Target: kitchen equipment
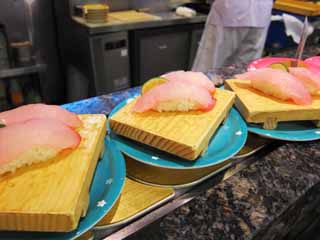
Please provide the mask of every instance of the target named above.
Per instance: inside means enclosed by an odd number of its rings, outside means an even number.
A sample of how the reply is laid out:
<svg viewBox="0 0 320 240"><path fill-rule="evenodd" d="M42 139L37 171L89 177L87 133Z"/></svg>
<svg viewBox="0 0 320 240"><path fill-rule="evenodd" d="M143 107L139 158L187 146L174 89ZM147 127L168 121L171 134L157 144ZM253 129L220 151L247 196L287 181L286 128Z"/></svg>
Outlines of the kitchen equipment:
<svg viewBox="0 0 320 240"><path fill-rule="evenodd" d="M56 26L52 0L19 0L15 1L0 1L0 22L5 25L9 43L30 41L32 44L35 64L29 67L35 69L32 74L33 83L39 82L41 95L46 103L58 104L65 101L64 91L65 83L61 73L57 43ZM40 64L46 68L36 68ZM29 70L28 72L19 75L30 75Z"/></svg>
<svg viewBox="0 0 320 240"><path fill-rule="evenodd" d="M8 108L8 104L7 97L6 88L7 88L3 80L0 80L0 112L6 110Z"/></svg>
<svg viewBox="0 0 320 240"><path fill-rule="evenodd" d="M19 83L18 79L11 79L9 85L9 90L11 102L11 104L15 107L22 105L24 103L24 99L22 89L20 84Z"/></svg>
<svg viewBox="0 0 320 240"><path fill-rule="evenodd" d="M109 14L110 18L123 22L132 22L145 21L158 20L162 19L160 17L147 13L135 11L134 10L130 10L128 11L124 11L112 12Z"/></svg>
<svg viewBox="0 0 320 240"><path fill-rule="evenodd" d="M109 9L109 6L105 4L87 4L83 5L83 17L85 18L88 23L103 23L107 21Z"/></svg>
<svg viewBox="0 0 320 240"><path fill-rule="evenodd" d="M84 10L83 6L88 4L91 5L95 4L96 5L98 4L106 6L107 4L109 12L120 11L124 11L129 9L133 9L132 4L132 0L83 0L68 0L67 3L71 10L74 10L70 12L72 16L84 17Z"/></svg>
<svg viewBox="0 0 320 240"><path fill-rule="evenodd" d="M6 69L10 67L10 63L9 48L8 40L5 27L4 25L0 23L0 70L2 69Z"/></svg>
<svg viewBox="0 0 320 240"><path fill-rule="evenodd" d="M91 45L93 62L96 63L92 66L95 73L94 76L95 94L100 95L123 89L130 87L129 59L128 32L118 32L105 35L98 35L91 38L90 41Z"/></svg>
<svg viewBox="0 0 320 240"><path fill-rule="evenodd" d="M134 85L141 85L149 79L155 76L159 76L170 71L181 70L185 70L188 68L190 52L192 48L190 38L191 40L191 36L192 27L183 25L185 26L179 26L162 28L137 30L133 31L131 42L132 46L131 50L132 56L132 65L133 81Z"/></svg>
<svg viewBox="0 0 320 240"><path fill-rule="evenodd" d="M194 111L186 112L163 112L149 111L142 114L136 114L131 110L136 101L132 99L127 101L127 104L125 105L109 118L110 129L116 134L129 138L133 140L147 145L187 160L194 160L205 151L211 138L218 128L224 119L226 119L234 102L235 94L229 91L217 89L214 97L217 101L213 109L209 111L199 113Z"/></svg>
<svg viewBox="0 0 320 240"><path fill-rule="evenodd" d="M12 51L12 55L14 60L15 66L19 67L22 66L26 66L31 65L34 63L33 60L33 56L32 43L29 41L26 41L22 42L15 42L10 44Z"/></svg>
<svg viewBox="0 0 320 240"><path fill-rule="evenodd" d="M0 230L30 231L69 232L77 228L80 217L86 215L89 203L89 189L98 159L103 152L106 127L106 119L105 115L79 115L83 123L83 127L79 129L79 133L82 137L82 141L77 149L65 156L59 156L49 161L20 168L15 173L0 175Z"/></svg>

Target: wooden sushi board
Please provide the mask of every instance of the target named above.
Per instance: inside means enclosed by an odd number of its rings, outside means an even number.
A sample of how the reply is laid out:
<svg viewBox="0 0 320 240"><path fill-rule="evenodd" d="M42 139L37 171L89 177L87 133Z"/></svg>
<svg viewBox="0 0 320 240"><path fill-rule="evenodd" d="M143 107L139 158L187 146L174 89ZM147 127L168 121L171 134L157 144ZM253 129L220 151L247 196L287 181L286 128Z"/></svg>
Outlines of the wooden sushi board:
<svg viewBox="0 0 320 240"><path fill-rule="evenodd" d="M320 14L320 4L318 3L302 1L294 0L277 0L274 4L274 9L275 9L292 13L308 16L319 16Z"/></svg>
<svg viewBox="0 0 320 240"><path fill-rule="evenodd" d="M188 160L194 160L207 148L209 141L216 130L228 114L234 102L235 94L229 91L217 89L215 96L217 101L215 106L211 111L205 112L196 111L184 112L162 112L150 111L143 113L134 113L132 110L135 100L129 103L121 109L109 119L111 128L115 133L159 149Z"/></svg>
<svg viewBox="0 0 320 240"><path fill-rule="evenodd" d="M80 216L85 215L89 202L89 189L98 159L104 148L104 139L106 132L106 119L105 115L79 115L84 124L78 131L82 138L79 147L67 155L57 157L46 162L18 169L15 173L7 174L0 176L0 230L31 231L66 232L74 230L77 227Z"/></svg>
<svg viewBox="0 0 320 240"><path fill-rule="evenodd" d="M109 18L123 22L131 22L144 21L157 20L161 19L159 17L154 15L142 12L138 12L133 10L128 10L130 11L124 11L110 12L109 14Z"/></svg>
<svg viewBox="0 0 320 240"><path fill-rule="evenodd" d="M235 101L235 105L247 122L252 123L264 123L263 127L266 129L275 129L278 122L292 121L296 121L313 120L318 122L320 119L320 96L313 96L313 103L310 105L301 106L303 105L297 105L291 102L283 101L271 96L265 94L257 90L253 89L250 85L250 81L242 80L227 80L225 83L225 88L228 89L233 90L237 96Z"/></svg>

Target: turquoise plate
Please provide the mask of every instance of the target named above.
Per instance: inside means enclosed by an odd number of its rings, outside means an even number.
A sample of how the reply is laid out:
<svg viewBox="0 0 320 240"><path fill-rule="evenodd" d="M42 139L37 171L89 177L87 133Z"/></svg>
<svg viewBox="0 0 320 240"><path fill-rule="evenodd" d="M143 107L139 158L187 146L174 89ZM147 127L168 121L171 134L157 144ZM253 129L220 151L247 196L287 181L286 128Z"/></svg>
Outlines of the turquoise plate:
<svg viewBox="0 0 320 240"><path fill-rule="evenodd" d="M312 122L308 121L300 121L298 122L290 122L278 123L278 125L277 129L273 130L267 130L262 128L262 125L254 124L249 124L248 126L248 130L253 133L269 138L273 139L289 141L309 141L316 140L320 139L320 128L316 128L314 124Z"/></svg>
<svg viewBox="0 0 320 240"><path fill-rule="evenodd" d="M218 164L234 156L245 144L247 137L247 126L239 113L233 108L232 108L228 117L225 123L219 127L209 144L208 149L205 154L194 161L185 160L148 146L117 135L110 130L109 126L108 126L111 138L115 141L120 151L133 158L144 163L158 167L176 169L192 169L208 167ZM113 109L109 116L112 116L128 102L132 100L132 98L122 102Z"/></svg>
<svg viewBox="0 0 320 240"><path fill-rule="evenodd" d="M0 232L0 239L10 240L15 239L19 240L24 239L40 239L57 240L74 239L80 236L84 233L89 230L102 219L113 206L119 197L124 184L125 176L125 162L123 157L119 150L116 148L115 143L108 138L105 141L106 146L103 158L98 162L90 191L90 202L86 217L81 220L78 227L75 231L67 233L51 233L45 232L41 233L31 232Z"/></svg>

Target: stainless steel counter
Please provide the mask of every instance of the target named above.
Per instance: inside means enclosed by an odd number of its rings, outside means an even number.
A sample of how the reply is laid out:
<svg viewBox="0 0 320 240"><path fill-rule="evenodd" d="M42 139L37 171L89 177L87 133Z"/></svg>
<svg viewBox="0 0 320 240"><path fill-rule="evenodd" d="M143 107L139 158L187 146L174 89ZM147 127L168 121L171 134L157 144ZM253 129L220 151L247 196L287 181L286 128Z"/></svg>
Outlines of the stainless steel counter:
<svg viewBox="0 0 320 240"><path fill-rule="evenodd" d="M129 13L119 14L120 9L109 13L109 22L98 24L87 23L82 17L70 17L70 6L67 1L55 1L55 10L57 18L62 64L66 69L68 88L67 94L69 100L73 101L125 89L131 86L139 85L151 75L153 76L176 69L188 69L193 61L207 15L199 14L190 18L179 16L171 11L151 11L149 16L144 14L137 15ZM76 85L80 90L74 91ZM142 52L141 48L149 50ZM150 66L143 66L147 62ZM140 21L127 21L132 19ZM173 59L169 63L167 59Z"/></svg>
<svg viewBox="0 0 320 240"><path fill-rule="evenodd" d="M173 12L162 12L158 13L151 13L156 17L152 20L144 21L124 22L113 20L109 22L99 24L95 24L87 23L83 18L77 17L73 17L74 21L82 26L87 30L89 34L97 34L131 30L152 28L159 27L173 26L181 24L199 23L203 23L206 21L207 15L202 14L198 14L194 17L189 18L177 15Z"/></svg>

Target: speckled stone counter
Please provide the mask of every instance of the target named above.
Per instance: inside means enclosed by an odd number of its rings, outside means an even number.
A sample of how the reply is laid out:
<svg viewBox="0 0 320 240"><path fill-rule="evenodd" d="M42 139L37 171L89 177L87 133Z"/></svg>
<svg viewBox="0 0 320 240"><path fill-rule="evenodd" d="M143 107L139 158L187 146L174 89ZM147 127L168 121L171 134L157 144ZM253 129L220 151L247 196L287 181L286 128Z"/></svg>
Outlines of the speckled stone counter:
<svg viewBox="0 0 320 240"><path fill-rule="evenodd" d="M302 143L288 143L271 152L266 156L234 176L201 194L190 203L177 210L163 219L160 225L161 236L166 239L282 239L293 231L297 231L300 221L304 219L307 208L320 201L320 142Z"/></svg>
<svg viewBox="0 0 320 240"><path fill-rule="evenodd" d="M214 239L218 240L223 239L298 239L306 228L314 222L319 221L320 205L320 141L301 143L285 142L265 154L248 167L219 184L212 183L212 187L201 192L194 200L179 208L162 219L156 225L147 227L134 235L130 239ZM70 110L80 113L109 113L113 106L123 99L136 94L140 89L136 88L123 92L94 98L67 105ZM225 78L232 77L233 74L245 71L245 63L218 70ZM320 48L312 47L305 50L305 57L320 54ZM282 55L290 56L293 52L289 51Z"/></svg>

